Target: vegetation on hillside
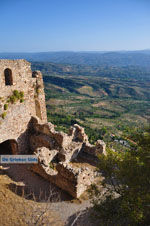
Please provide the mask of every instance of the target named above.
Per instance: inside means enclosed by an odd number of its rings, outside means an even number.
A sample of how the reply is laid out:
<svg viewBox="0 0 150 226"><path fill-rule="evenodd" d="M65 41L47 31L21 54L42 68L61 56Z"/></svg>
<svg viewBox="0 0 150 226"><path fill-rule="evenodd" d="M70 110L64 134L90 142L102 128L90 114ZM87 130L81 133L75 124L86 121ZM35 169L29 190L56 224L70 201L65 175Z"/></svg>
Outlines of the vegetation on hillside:
<svg viewBox="0 0 150 226"><path fill-rule="evenodd" d="M99 220L100 225L118 225L123 226L129 225L133 226L135 225L148 226L150 221L150 181L149 177L150 167L150 128L145 132L137 134L134 146L125 152L121 151L118 152L107 148L107 156L99 155L99 160L98 171L102 172L105 178L102 183L105 188L105 193L103 193L97 184L92 186L90 192L94 208L93 217Z"/></svg>
<svg viewBox="0 0 150 226"><path fill-rule="evenodd" d="M65 75L69 76L71 75L79 77L82 76L104 77L113 78L120 78L124 80L129 79L139 79L141 80L146 79L150 79L150 67L147 67L135 65L125 65L119 66L115 64L113 65L109 65L109 63L94 65L94 66L90 64L60 64L45 62L32 62L32 69L34 70L38 70L42 71L43 74L47 75L51 74L52 75Z"/></svg>
<svg viewBox="0 0 150 226"><path fill-rule="evenodd" d="M91 143L94 143L98 139L103 139L112 146L120 148L121 147L125 149L129 146L131 133L133 134L137 131L142 130L150 118L150 70L133 66L119 67L80 65L64 65L42 62L32 63L32 69L34 70L38 69L42 71L44 76L46 99L48 116L48 120L57 125L57 129L67 132L68 128L75 123L77 123L84 127L89 137ZM126 146L121 144L123 139L128 140L128 144Z"/></svg>

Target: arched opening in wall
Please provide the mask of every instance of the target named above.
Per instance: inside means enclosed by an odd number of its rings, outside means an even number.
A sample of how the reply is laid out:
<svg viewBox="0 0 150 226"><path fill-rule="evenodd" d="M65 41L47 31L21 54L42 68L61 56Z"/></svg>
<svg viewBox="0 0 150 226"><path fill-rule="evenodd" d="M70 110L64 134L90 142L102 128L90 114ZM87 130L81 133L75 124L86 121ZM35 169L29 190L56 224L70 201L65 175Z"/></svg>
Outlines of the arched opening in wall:
<svg viewBox="0 0 150 226"><path fill-rule="evenodd" d="M37 71L33 71L32 73L32 77L35 78L37 78L38 74L38 72Z"/></svg>
<svg viewBox="0 0 150 226"><path fill-rule="evenodd" d="M5 81L5 85L7 86L10 85L8 86L13 85L13 80L12 73L11 69L7 68L4 70Z"/></svg>
<svg viewBox="0 0 150 226"><path fill-rule="evenodd" d="M36 116L42 120L41 109L40 104L38 100L35 100L35 104Z"/></svg>
<svg viewBox="0 0 150 226"><path fill-rule="evenodd" d="M7 140L1 143L0 144L0 155L14 155L18 153L18 145L15 139L14 141L13 139L11 140Z"/></svg>

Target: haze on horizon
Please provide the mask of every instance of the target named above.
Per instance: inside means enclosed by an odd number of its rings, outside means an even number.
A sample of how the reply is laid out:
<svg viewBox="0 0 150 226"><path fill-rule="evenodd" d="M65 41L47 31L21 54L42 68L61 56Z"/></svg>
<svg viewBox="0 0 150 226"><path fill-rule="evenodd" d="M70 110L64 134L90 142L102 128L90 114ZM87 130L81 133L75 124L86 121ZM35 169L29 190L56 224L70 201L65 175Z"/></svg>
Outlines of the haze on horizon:
<svg viewBox="0 0 150 226"><path fill-rule="evenodd" d="M0 16L1 26L1 33L0 52L37 52L60 51L110 51L137 50L150 49L150 1L146 0L128 0L124 1L120 0L75 0L62 0L64 1L56 0L55 1L49 0L12 0L2 0L0 3L1 12Z"/></svg>

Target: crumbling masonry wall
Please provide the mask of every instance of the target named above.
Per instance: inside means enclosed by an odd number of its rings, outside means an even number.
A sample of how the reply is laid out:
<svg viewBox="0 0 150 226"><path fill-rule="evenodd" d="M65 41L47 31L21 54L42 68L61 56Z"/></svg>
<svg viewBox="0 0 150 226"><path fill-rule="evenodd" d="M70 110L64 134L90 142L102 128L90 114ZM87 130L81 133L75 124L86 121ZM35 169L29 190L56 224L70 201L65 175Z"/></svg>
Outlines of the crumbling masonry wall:
<svg viewBox="0 0 150 226"><path fill-rule="evenodd" d="M42 74L38 71L34 72L31 71L31 64L25 60L0 60L0 143L5 142L3 141L15 139L18 145L18 153L26 153L28 150L28 128L31 117L35 116L39 117L39 122L43 123L47 122L46 110L44 89L43 84ZM14 90L16 90L20 93L21 92L23 97L21 99L14 97Z"/></svg>
<svg viewBox="0 0 150 226"><path fill-rule="evenodd" d="M73 197L78 198L84 193L91 184L96 182L98 179L102 179L101 175L96 172L96 168L98 160L97 154L106 154L106 145L102 140L98 140L94 146L89 143L87 135L85 133L84 128L76 124L71 127L68 134L61 132L55 131L54 125L51 123L39 124L38 119L36 118L32 118L31 123L30 139L29 139L31 151L38 156L39 163L32 166L32 170L53 183L73 196Z"/></svg>

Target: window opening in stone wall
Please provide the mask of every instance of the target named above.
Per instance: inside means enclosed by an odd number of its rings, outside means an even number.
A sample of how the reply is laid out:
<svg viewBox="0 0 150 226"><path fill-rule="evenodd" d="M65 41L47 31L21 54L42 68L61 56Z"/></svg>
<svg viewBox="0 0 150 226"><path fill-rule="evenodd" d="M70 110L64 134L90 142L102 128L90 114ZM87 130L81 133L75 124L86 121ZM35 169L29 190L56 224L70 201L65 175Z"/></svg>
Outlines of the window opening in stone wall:
<svg viewBox="0 0 150 226"><path fill-rule="evenodd" d="M16 141L14 140L7 140L1 143L0 144L0 155L14 155L18 153L18 145Z"/></svg>
<svg viewBox="0 0 150 226"><path fill-rule="evenodd" d="M5 78L5 85L13 85L13 80L12 73L11 69L7 68L6 68L4 72Z"/></svg>
<svg viewBox="0 0 150 226"><path fill-rule="evenodd" d="M37 71L33 71L32 73L32 77L35 78L37 78L38 74L38 72Z"/></svg>

